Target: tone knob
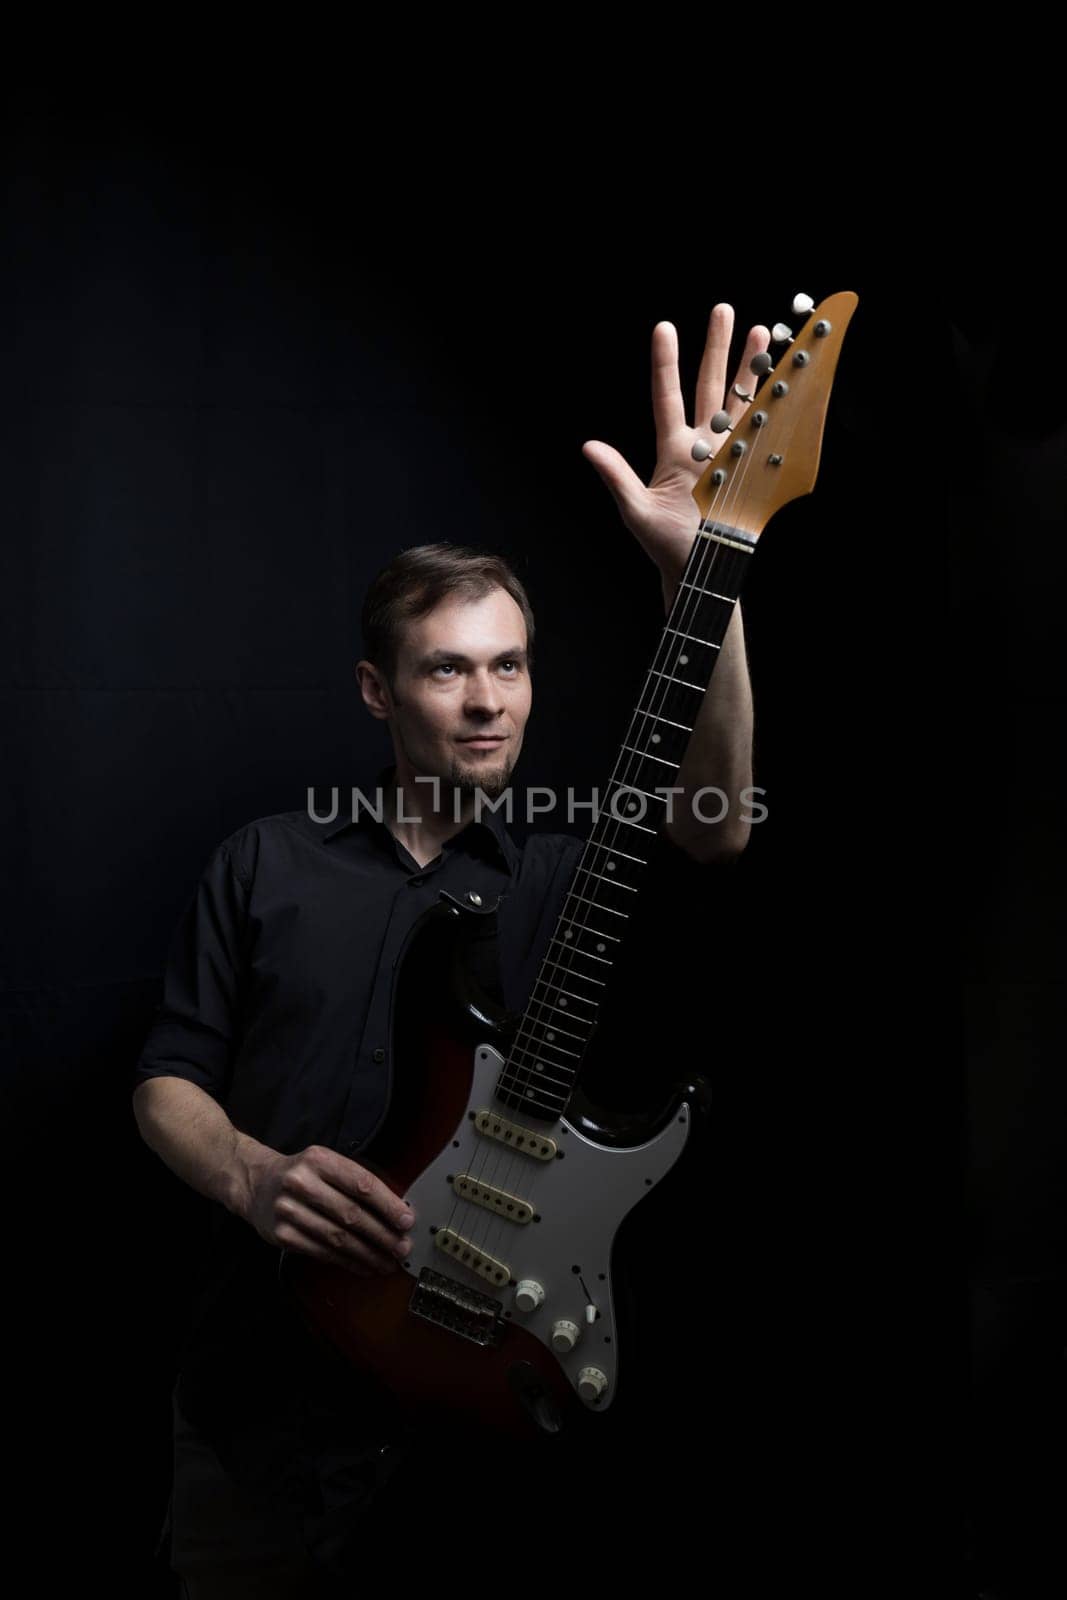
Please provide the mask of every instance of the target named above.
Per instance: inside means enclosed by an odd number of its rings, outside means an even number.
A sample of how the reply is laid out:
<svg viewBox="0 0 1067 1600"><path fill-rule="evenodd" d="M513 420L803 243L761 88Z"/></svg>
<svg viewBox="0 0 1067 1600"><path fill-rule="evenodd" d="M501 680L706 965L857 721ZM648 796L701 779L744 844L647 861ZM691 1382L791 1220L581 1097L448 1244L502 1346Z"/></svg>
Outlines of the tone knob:
<svg viewBox="0 0 1067 1600"><path fill-rule="evenodd" d="M577 1384L578 1395L587 1403L594 1403L600 1399L607 1387L608 1380L602 1370L589 1366L582 1369L578 1375Z"/></svg>
<svg viewBox="0 0 1067 1600"><path fill-rule="evenodd" d="M581 1330L573 1321L562 1319L554 1323L551 1336L551 1344L553 1349L560 1353L565 1353L573 1349L579 1338Z"/></svg>
<svg viewBox="0 0 1067 1600"><path fill-rule="evenodd" d="M545 1296L544 1288L539 1282L529 1279L524 1279L517 1285L515 1293L515 1304L517 1309L525 1313L533 1312L543 1303Z"/></svg>

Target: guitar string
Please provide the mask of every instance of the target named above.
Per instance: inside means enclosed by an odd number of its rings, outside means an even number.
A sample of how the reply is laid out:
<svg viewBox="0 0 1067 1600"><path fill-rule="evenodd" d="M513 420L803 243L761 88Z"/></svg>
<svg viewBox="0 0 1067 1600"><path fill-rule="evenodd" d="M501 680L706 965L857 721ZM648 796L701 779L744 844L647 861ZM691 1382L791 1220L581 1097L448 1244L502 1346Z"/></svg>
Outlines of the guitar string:
<svg viewBox="0 0 1067 1600"><path fill-rule="evenodd" d="M750 554L730 550L709 537L706 542L710 550L692 548L681 578L687 583L694 582L703 588L717 566L730 557L743 561L748 560ZM513 1148L499 1146L490 1154L488 1148L483 1148L481 1161L475 1173L473 1162L471 1169L472 1180L510 1192L507 1177L519 1162L525 1162L525 1158L514 1152ZM753 454L751 447L739 463L741 470L734 473L727 483L725 491L720 487L716 492L706 515L700 519L694 542L706 536L698 530L710 526L714 527L721 521L726 527L731 525L722 508L716 509L716 501L740 500ZM464 1235L476 1253L494 1258L489 1242L492 1235L501 1233L507 1220L490 1210L485 1219L485 1226L480 1238L476 1227ZM618 818L613 806L610 812L613 831L608 842L596 844L587 841L572 877L572 883L586 864L586 858L590 851L602 851L606 862L613 849L617 850L617 841L621 831L628 824ZM521 1027L509 1051L508 1076L520 1088L535 1081L533 1073L522 1063L517 1063L512 1060L517 1045L525 1054L532 1053L519 1043L525 1032ZM668 618L653 665L646 680L646 691L651 674L657 671L661 656L665 655L664 666L670 664L672 645L675 654L683 654L682 641L675 641L666 631L671 625L674 608L678 599L677 594L672 602L672 615ZM583 899L578 901L578 915L567 918L566 903L576 896L573 890L568 890L560 916L576 924L580 932L587 931L589 924L589 911ZM689 618L697 612L701 597L696 588L687 595L683 594L681 617L672 620L683 620L685 625L678 633L685 633L691 624ZM619 765L624 766L628 775L634 771L635 761L621 754L609 783L620 792L636 786L617 776ZM657 710L635 711L627 735L628 739L638 717L652 715L662 712L671 688L668 677L660 689ZM535 990L541 982L562 1000L562 979L539 978L535 983ZM574 969L573 957L569 962L558 961L559 970L565 973L573 972L580 981L583 974ZM733 429L748 416L756 395L753 400L745 402L733 425ZM538 998L527 1007L527 1016L533 1011L535 1004L541 1012L548 1002ZM449 1225L453 1223L458 1205L471 1203L454 1199L453 1210ZM504 1156L509 1157L507 1172L501 1179L500 1168ZM486 1173L491 1159L495 1160L492 1175L487 1177ZM557 952L561 957L568 946L560 942ZM534 1019L544 1028L543 1014ZM646 697L644 690L637 704L642 706ZM649 836L651 848L655 841L655 833ZM593 1022L597 1009L593 1002L589 1002L594 1012ZM644 756L637 755L637 764L644 760ZM601 912L604 907L597 905L593 909ZM723 631L723 639L729 626L729 620ZM565 1114L566 1100L559 1116ZM575 954L582 953L572 945ZM548 1010L558 1009L549 1005Z"/></svg>
<svg viewBox="0 0 1067 1600"><path fill-rule="evenodd" d="M694 538L694 547L699 538L710 548L691 549L682 577L686 583L695 583L703 588L717 566L732 557L736 560L748 560L748 554L730 550L698 531ZM472 1162L472 1177L485 1184L509 1192L509 1176L525 1158L511 1147L498 1146L491 1151L487 1147L482 1150L482 1160L475 1174ZM603 830L606 841L594 844L587 841L570 879L572 883L586 865L586 857L590 850L603 853L602 866L613 853L619 853L617 841L628 824L611 809L608 814L610 818ZM599 902L590 907L584 899L577 899L574 889L568 889L557 923L565 918L577 928L579 935L589 930L590 912L602 913L607 909ZM509 1089L514 1085L519 1089L536 1082L544 1083L544 1076L537 1078L525 1063L512 1060L517 1046L525 1054L534 1053L520 1042L524 1036L533 1039L533 1034L521 1027L509 1051L508 1069ZM646 690L653 675L671 663L671 653L684 654L684 639L675 639L666 632L672 621L668 618L651 667L646 678ZM646 757L640 754L634 757L632 751L623 750L608 784L623 792L636 786L626 782ZM652 689L653 706L634 712L627 734L628 740L636 722L641 718L653 718L663 711L671 691L670 677L665 677L662 684ZM485 1219L485 1228L479 1241L477 1229L473 1230L472 1242L480 1253L492 1256L489 1240L494 1234L499 1235L508 1220L490 1211ZM570 960L561 959L569 952L567 944L554 939L550 947L555 944L559 971L565 975L572 973L581 982L584 975L574 965L574 956L581 956L584 952L572 942L569 947ZM681 595L682 612L675 620L686 624L677 631L685 633L703 597L695 590ZM528 1004L526 1015L530 1016L536 1007L541 1014L530 1019L544 1028L548 1027L542 1012L559 1009L539 996ZM698 528L714 527L719 521L728 526L728 519L719 511L718 517L713 517L715 501L723 495L723 489L718 488L706 515L699 520ZM736 488L736 499L740 494L752 454L747 451L739 470L729 481L728 488ZM542 984L559 998L563 998L563 978L539 978L533 988ZM595 1001L585 1002L583 996L575 993L574 997L592 1006L595 1021L600 1008ZM576 900L575 913L567 913L567 901ZM654 846L657 829L648 836L650 850ZM501 1176L500 1167L505 1157L508 1163L505 1173ZM487 1176L489 1161L494 1159L494 1171ZM643 707L646 696L644 689L637 704ZM620 766L626 770L623 778L617 776ZM677 601L677 595L672 601L671 618ZM558 1114L561 1118L566 1109L566 1102ZM739 415L737 422L742 421L747 411Z"/></svg>
<svg viewBox="0 0 1067 1600"><path fill-rule="evenodd" d="M711 549L691 549L681 577L685 583L694 583L703 589L718 564L726 564L731 557L735 561L749 561L752 552L740 552L725 547L699 530L707 528L715 529L720 520L726 528L732 524L724 512L730 501L740 501L754 452L751 446L740 460L739 469L727 481L726 485L718 487L706 514L699 519L693 546L701 539ZM675 596L652 666L637 705L643 706L650 678L662 668L670 664L672 648L675 654L684 654L685 639L667 633L674 620L684 622L678 634L686 633L703 597L696 589L682 596L682 610L679 618L672 616L679 597ZM482 1159L476 1170L473 1162L469 1171L472 1181L509 1192L508 1178L519 1163L525 1164L527 1158L515 1152L514 1148L497 1144L491 1152L487 1145L481 1150ZM463 1235L476 1254L494 1259L489 1240L502 1232L508 1220L489 1210L486 1215L484 1230L479 1237L477 1226ZM612 831L609 842L594 843L586 841L571 878L571 883L586 868L589 851L602 852L605 862L617 845L621 831L628 823L618 818L613 807L610 811ZM520 1044L523 1037L534 1037L521 1026L510 1047L505 1067L509 1080L520 1088L535 1082L535 1076L526 1065L512 1060L517 1047L525 1054L533 1053ZM574 889L568 889L556 925L565 918L577 927L579 934L588 930L590 909L601 913L605 908L598 903L589 909L584 900L577 900L577 910L574 916L567 914L567 903L576 898ZM629 786L631 790L636 786L617 776L620 765L630 774L638 769L646 755L621 754L608 785L624 792ZM635 711L627 732L626 742L638 743L630 738L635 722L641 717L654 716L663 710L672 687L667 675L659 689L659 698L655 709ZM559 1009L546 1000L539 998L530 1001L525 1014L529 1018L536 1005L541 1015L530 1018L545 1029L543 1010ZM562 997L562 979L543 978L539 975L534 985L534 991L542 984L558 997ZM574 972L580 981L583 975L574 968L573 955L584 953L572 943L570 947L572 958L567 964L560 960L557 964L562 973ZM743 402L744 408L734 421L732 432L748 416L758 397L753 390L753 400ZM458 1207L473 1203L454 1196L452 1213L449 1219L449 1227L453 1227ZM565 943L552 939L550 949L555 945L557 955L562 957L568 948ZM731 617L723 631L723 640L732 620L734 601L731 605ZM649 849L654 845L657 829L649 837ZM507 1170L501 1176L500 1167L507 1157ZM594 1002L587 1002L592 1006L595 1020L598 1008ZM492 1174L486 1175L491 1160L494 1164ZM565 1114L566 1100L559 1116ZM717 504L722 499L724 506L717 508ZM544 971L546 956L541 964ZM642 819L648 814L646 806ZM607 837L607 826L603 831ZM545 1082L543 1076L538 1081Z"/></svg>
<svg viewBox="0 0 1067 1600"><path fill-rule="evenodd" d="M740 500L749 468L754 457L754 447L750 446L741 459L740 468L727 482L725 494L721 489L714 496L706 514L700 520L694 542L705 536L698 530L710 527L715 529L720 521L728 528L731 524L731 519L724 515L722 508L717 509L717 503L721 498L726 505L732 500ZM707 543L711 548L707 551L700 549L694 567L694 573L689 575L689 565L693 562L694 550L691 551L682 575L684 582L696 582L702 589L717 566L730 556L735 561L747 561L755 550L747 552L735 551L723 546L713 539L707 539ZM521 1163L525 1166L526 1159L511 1149L501 1147L499 1151L493 1152L496 1158L492 1181L496 1187L503 1187L508 1193L508 1175ZM491 1212L486 1217L486 1227L480 1244L472 1237L471 1242L476 1254L493 1256L489 1248L488 1241L494 1234L498 1234L503 1230L506 1220ZM689 624L688 617L694 613L699 606L700 597L695 589L692 594L683 598L681 615L686 619L686 627L680 631L687 631ZM735 431L740 423L749 416L753 405L757 405L762 389L758 393L753 389L753 399L744 403L745 409L739 414L730 431ZM571 881L576 878L584 865L591 841L587 841L575 868ZM485 1182L484 1175L489 1159L488 1151L483 1149L482 1160L476 1175L478 1181ZM498 1177L501 1158L505 1154L509 1157L507 1173L501 1182ZM796 425L795 421L792 427L787 426L784 430L785 440L783 449L787 449ZM671 626L671 617L669 615L655 660L658 661L663 648L663 642L667 637L667 628ZM568 889L557 923L564 917L567 902L573 898L573 891ZM460 1204L468 1205L473 1203L454 1199L450 1225L454 1222L457 1209ZM620 829L626 825L614 817L614 831L613 838L617 839ZM579 926L584 929L588 926L588 913L584 908L584 904L579 902L583 910L583 919ZM535 990L542 981L551 991L553 980L543 980L539 977L534 986ZM662 691L659 703L661 709L670 691L668 687ZM608 782L624 789L625 784L613 776ZM605 855L609 854L612 847L608 845L598 845L593 848L604 850ZM511 1068L512 1064L510 1058L514 1048L514 1041L509 1053L509 1059L505 1064L506 1068ZM533 1082L533 1076L527 1068L524 1082ZM730 625L728 621L723 631L723 640ZM559 1114L559 1119L565 1114L567 1102ZM540 999L537 1003L540 1009L547 1003ZM678 600L677 594L672 604L672 613ZM668 645L666 654L668 662L670 658L670 648ZM629 769L633 769L633 761L625 763ZM527 1008L527 1013L532 1012L534 1001ZM644 699L644 691L637 704L641 705ZM791 340L784 350L788 350L795 340ZM514 1078L518 1075L511 1071L508 1075ZM797 415L796 409L792 408L793 416ZM635 717L646 714L635 712ZM638 763L642 760L643 756L637 756ZM595 905L594 910L600 910L603 908ZM477 1235L476 1227L471 1233ZM581 1074L576 1074L575 1083ZM765 376L769 378L772 374L768 372ZM557 979L556 986L558 992L559 984ZM681 647L675 645L676 651ZM719 658L716 654L716 665ZM559 953L563 953L564 945ZM568 967L562 970L572 970ZM580 1328L580 1334L585 1328ZM732 607L737 604L734 600Z"/></svg>

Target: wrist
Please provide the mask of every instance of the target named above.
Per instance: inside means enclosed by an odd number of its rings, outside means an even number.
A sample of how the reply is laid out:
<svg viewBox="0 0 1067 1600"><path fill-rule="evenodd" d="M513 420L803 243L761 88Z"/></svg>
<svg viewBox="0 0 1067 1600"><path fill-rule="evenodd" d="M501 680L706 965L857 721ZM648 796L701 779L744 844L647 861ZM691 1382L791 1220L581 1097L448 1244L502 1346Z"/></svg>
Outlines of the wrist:
<svg viewBox="0 0 1067 1600"><path fill-rule="evenodd" d="M222 1191L219 1197L228 1210L244 1220L249 1219L254 1198L264 1171L277 1161L279 1153L246 1135L238 1132L235 1137L233 1156L223 1175Z"/></svg>

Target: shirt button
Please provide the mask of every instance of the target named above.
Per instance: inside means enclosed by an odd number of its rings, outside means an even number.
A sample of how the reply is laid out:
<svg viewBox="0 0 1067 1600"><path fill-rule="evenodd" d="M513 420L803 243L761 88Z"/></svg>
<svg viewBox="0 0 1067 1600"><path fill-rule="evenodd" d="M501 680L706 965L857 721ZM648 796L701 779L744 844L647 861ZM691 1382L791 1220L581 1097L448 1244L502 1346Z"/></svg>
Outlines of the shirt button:
<svg viewBox="0 0 1067 1600"><path fill-rule="evenodd" d="M373 1060L378 1063L384 1062L386 1055L386 1051L380 1047L373 1050Z"/></svg>

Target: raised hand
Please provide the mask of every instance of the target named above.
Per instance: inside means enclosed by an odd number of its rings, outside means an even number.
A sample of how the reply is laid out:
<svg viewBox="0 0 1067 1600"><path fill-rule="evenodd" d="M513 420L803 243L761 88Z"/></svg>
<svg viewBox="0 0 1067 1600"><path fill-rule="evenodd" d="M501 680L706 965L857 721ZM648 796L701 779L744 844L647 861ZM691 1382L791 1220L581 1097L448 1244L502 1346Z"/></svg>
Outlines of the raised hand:
<svg viewBox="0 0 1067 1600"><path fill-rule="evenodd" d="M592 463L616 499L623 521L656 564L666 581L677 579L693 546L699 515L691 490L707 467L707 459L696 461L691 454L694 442L704 440L713 455L730 435L711 432L709 421L717 411L725 410L735 424L751 404L727 387L727 368L735 315L731 305L719 302L711 311L705 347L698 374L692 426L687 421L679 374L677 331L670 321L657 322L652 333L652 396L657 452L656 467L647 486L616 449L603 441L589 440L582 445L583 455ZM758 380L748 367L754 355L769 348L770 331L760 324L749 331L733 382L751 394Z"/></svg>

